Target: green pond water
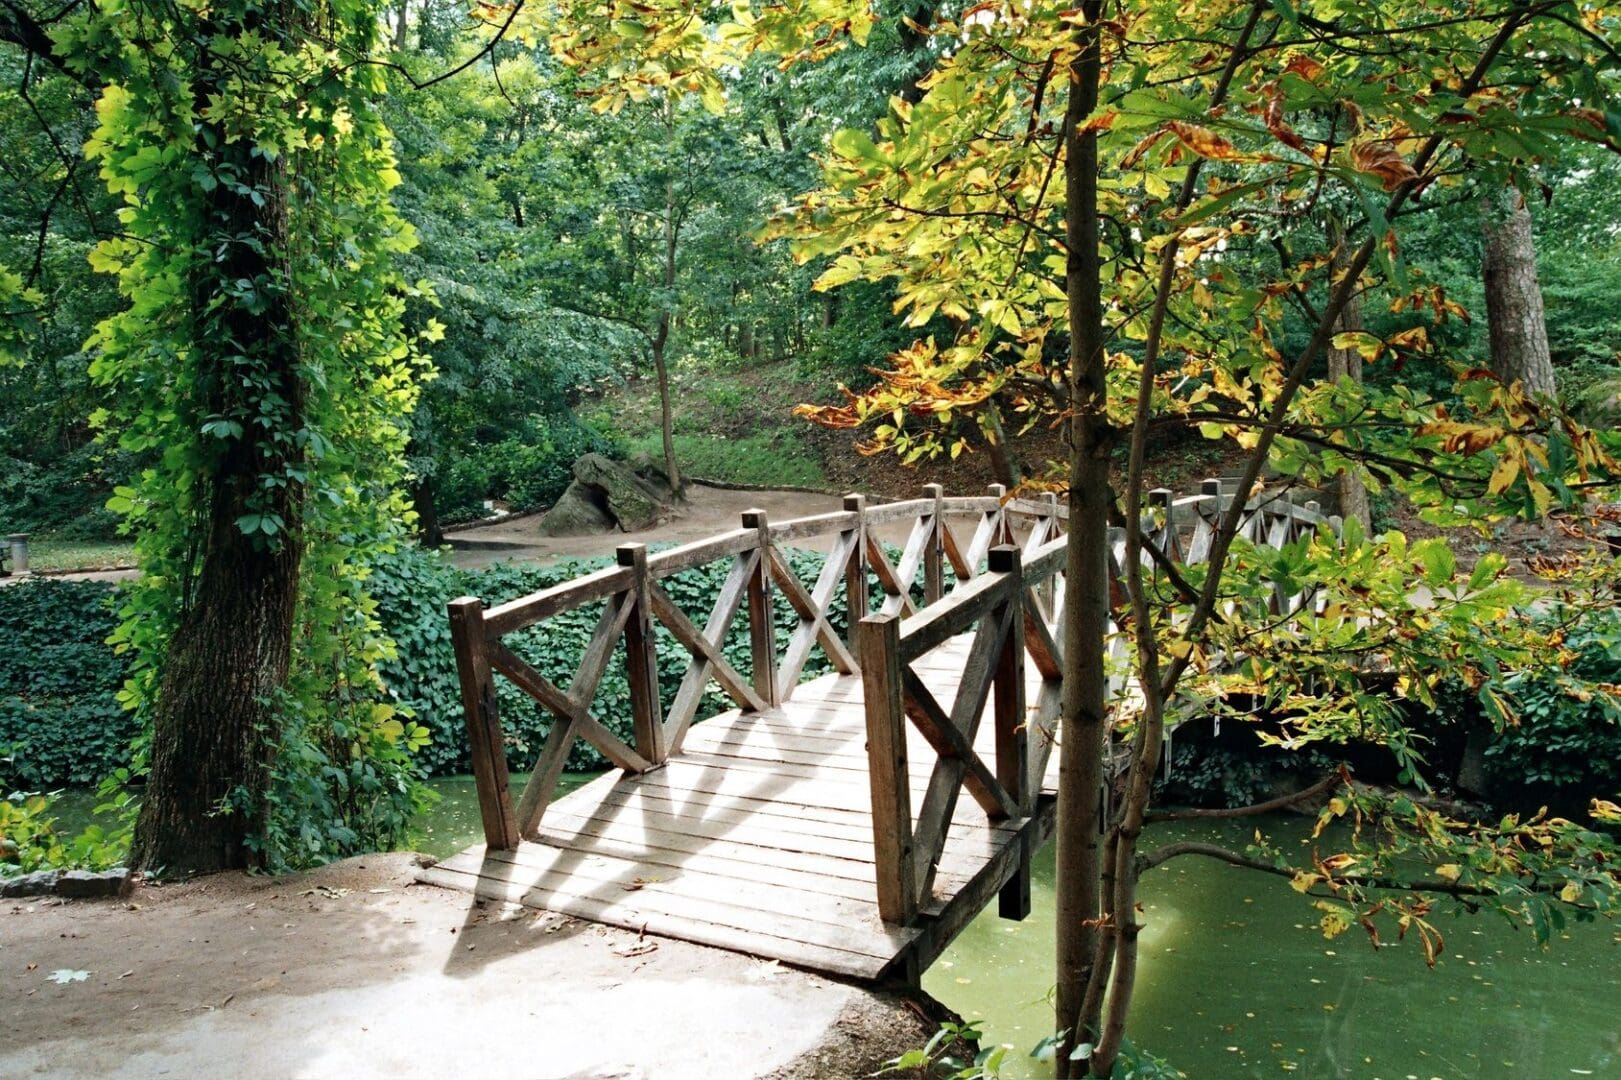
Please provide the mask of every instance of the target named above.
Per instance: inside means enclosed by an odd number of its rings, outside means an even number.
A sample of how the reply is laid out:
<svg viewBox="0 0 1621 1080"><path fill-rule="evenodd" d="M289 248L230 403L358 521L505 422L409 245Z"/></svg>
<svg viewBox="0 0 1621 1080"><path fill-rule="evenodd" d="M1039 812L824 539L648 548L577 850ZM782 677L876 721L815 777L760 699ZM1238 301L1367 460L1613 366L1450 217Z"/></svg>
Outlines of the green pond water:
<svg viewBox="0 0 1621 1080"><path fill-rule="evenodd" d="M1433 971L1412 942L1375 949L1359 930L1325 941L1310 902L1280 880L1190 856L1167 864L1145 879L1141 970L1131 1033L1135 1041L1196 1078L1301 1076L1418 1080L1493 1077L1540 1080L1580 1076L1621 1077L1621 924L1568 924L1545 952L1528 932L1494 916L1435 916L1447 946ZM963 1016L981 1023L986 1041L1011 1045L1009 1077L1050 1077L1051 1065L1025 1056L1051 1029L1054 861L1050 845L1035 865L1032 914L1021 923L1002 921L990 909L974 922L925 976L924 988ZM482 838L473 779L457 777L431 781L442 799L421 821L420 849L443 858ZM1151 844L1182 838L1219 841L1242 849L1255 825L1157 825ZM1281 845L1304 840L1310 826L1304 819L1285 817L1259 823ZM64 827L86 814L91 800L68 794L57 804ZM563 783L570 789L591 777L571 774Z"/></svg>
<svg viewBox="0 0 1621 1080"><path fill-rule="evenodd" d="M1145 929L1131 1034L1136 1042L1196 1078L1270 1076L1418 1078L1511 1077L1521 1080L1581 1076L1621 1077L1621 926L1606 922L1567 925L1545 952L1528 932L1492 915L1435 917L1447 945L1434 970L1426 968L1415 942L1375 948L1359 929L1325 941L1309 902L1286 882L1193 856L1168 862L1142 882ZM925 988L966 1018L981 1020L986 1040L1012 1045L1019 1052L1009 1076L1051 1076L1051 1066L1024 1056L1052 1027L1050 1003L1054 860L1050 845L1036 863L1032 914L1022 923L1002 921L990 910L973 923L923 979ZM1182 838L1218 841L1241 850L1250 838L1254 822L1225 827L1164 825L1152 829L1151 844ZM1262 821L1271 838L1304 840L1310 826L1301 818Z"/></svg>

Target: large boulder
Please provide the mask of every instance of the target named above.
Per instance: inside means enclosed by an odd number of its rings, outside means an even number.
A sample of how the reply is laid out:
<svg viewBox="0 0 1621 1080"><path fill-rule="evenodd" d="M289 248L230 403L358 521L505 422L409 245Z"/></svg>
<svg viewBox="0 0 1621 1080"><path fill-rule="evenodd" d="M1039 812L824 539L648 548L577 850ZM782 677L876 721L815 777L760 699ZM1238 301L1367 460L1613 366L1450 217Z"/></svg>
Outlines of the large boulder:
<svg viewBox="0 0 1621 1080"><path fill-rule="evenodd" d="M574 463L573 471L576 481L597 489L603 493L608 511L623 531L632 532L650 529L671 516L670 507L655 487L645 482L628 468L600 454L592 453L583 456Z"/></svg>
<svg viewBox="0 0 1621 1080"><path fill-rule="evenodd" d="M540 530L544 535L556 537L597 534L614 530L617 524L606 508L602 492L576 480L570 484L558 501L544 516L540 524Z"/></svg>

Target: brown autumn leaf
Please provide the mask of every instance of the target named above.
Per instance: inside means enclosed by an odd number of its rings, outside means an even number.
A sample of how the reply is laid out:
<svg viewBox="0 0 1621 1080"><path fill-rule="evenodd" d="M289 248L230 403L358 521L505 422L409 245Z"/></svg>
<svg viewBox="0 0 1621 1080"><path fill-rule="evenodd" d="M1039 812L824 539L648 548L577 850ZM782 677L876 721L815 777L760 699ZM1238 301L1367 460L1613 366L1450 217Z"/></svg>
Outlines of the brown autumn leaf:
<svg viewBox="0 0 1621 1080"><path fill-rule="evenodd" d="M1229 140L1206 128L1180 121L1173 121L1167 123L1167 128L1176 135L1181 142L1196 154L1208 159L1238 161L1247 159Z"/></svg>
<svg viewBox="0 0 1621 1080"><path fill-rule="evenodd" d="M1308 56L1301 54L1296 54L1289 59L1284 68L1284 72L1298 75L1307 81L1314 82L1324 69L1322 64Z"/></svg>
<svg viewBox="0 0 1621 1080"><path fill-rule="evenodd" d="M1418 179L1418 174L1401 154L1396 145L1389 140L1377 139L1352 144L1349 149L1352 163L1357 170L1377 176L1385 191L1393 191L1404 183Z"/></svg>
<svg viewBox="0 0 1621 1080"><path fill-rule="evenodd" d="M1464 455L1473 455L1498 443L1507 435L1500 429L1451 421L1438 421L1421 425L1414 431L1417 436L1439 436L1442 441L1442 450L1447 453L1460 453Z"/></svg>
<svg viewBox="0 0 1621 1080"><path fill-rule="evenodd" d="M1140 161L1145 154L1167 134L1166 130L1160 129L1150 133L1138 142L1126 155L1120 163L1120 169L1127 170L1134 168Z"/></svg>
<svg viewBox="0 0 1621 1080"><path fill-rule="evenodd" d="M1111 128L1120 115L1118 110L1111 109L1105 111L1094 113L1077 128L1077 132L1098 131L1107 130Z"/></svg>
<svg viewBox="0 0 1621 1080"><path fill-rule="evenodd" d="M1265 125L1275 138L1294 149L1304 152L1307 148L1304 139L1283 119L1282 96L1276 83L1274 83L1265 109L1264 118Z"/></svg>

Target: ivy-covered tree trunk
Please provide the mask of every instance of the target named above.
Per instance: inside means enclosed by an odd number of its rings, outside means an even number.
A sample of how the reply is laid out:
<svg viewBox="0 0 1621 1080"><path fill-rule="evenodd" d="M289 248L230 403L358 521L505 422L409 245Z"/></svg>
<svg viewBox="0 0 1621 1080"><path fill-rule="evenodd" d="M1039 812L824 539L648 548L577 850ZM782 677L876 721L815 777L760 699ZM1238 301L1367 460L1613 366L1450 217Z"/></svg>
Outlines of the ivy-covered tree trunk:
<svg viewBox="0 0 1621 1080"><path fill-rule="evenodd" d="M1104 663L1109 610L1108 519L1113 498L1109 483L1110 426L1108 420L1099 232L1097 135L1084 124L1097 108L1101 75L1100 0L1084 0L1077 58L1069 73L1069 97L1065 118L1065 215L1067 248L1066 287L1071 345L1069 391L1071 403L1069 521L1062 635L1065 670L1059 737L1060 766L1056 850L1056 1025L1065 1035L1056 1061L1060 1077L1085 1074L1088 1066L1070 1060L1072 1048L1089 1038L1087 1004L1082 1000L1096 961L1102 861L1100 836L1107 679Z"/></svg>
<svg viewBox="0 0 1621 1080"><path fill-rule="evenodd" d="M1483 205L1483 279L1488 320L1491 369L1504 382L1520 381L1527 391L1552 395L1556 390L1546 327L1543 299L1537 273L1531 215L1519 189L1511 185Z"/></svg>
<svg viewBox="0 0 1621 1080"><path fill-rule="evenodd" d="M198 574L187 591L162 667L152 711L151 771L136 828L133 858L137 866L174 872L206 872L248 866L256 860L248 838L262 833L272 756L278 737L278 694L287 683L298 587L302 488L286 478L305 398L285 256L288 238L288 178L285 167L211 123L199 125L196 155L229 181L213 184L201 201L202 248L221 257L192 262L189 285L198 413L206 419L251 416L271 422L244 424L203 467ZM206 53L192 93L198 102L224 92L231 73L226 63ZM234 24L201 27L205 36L276 32L284 15L250 13Z"/></svg>

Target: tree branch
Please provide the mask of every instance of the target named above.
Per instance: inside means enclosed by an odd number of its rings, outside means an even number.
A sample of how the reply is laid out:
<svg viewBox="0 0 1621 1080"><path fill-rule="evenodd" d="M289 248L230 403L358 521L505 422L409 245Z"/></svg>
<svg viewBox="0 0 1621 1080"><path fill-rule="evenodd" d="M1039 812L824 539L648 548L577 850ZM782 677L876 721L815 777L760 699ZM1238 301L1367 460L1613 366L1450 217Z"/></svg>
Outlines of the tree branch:
<svg viewBox="0 0 1621 1080"><path fill-rule="evenodd" d="M1287 808L1326 793L1345 781L1344 772L1336 771L1325 776L1321 781L1299 792L1278 797L1264 802L1236 808L1188 809L1173 811L1149 811L1144 820L1151 823L1197 819L1228 819L1262 815Z"/></svg>

